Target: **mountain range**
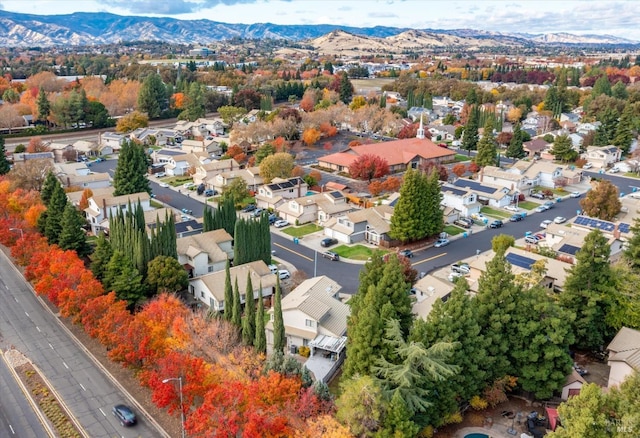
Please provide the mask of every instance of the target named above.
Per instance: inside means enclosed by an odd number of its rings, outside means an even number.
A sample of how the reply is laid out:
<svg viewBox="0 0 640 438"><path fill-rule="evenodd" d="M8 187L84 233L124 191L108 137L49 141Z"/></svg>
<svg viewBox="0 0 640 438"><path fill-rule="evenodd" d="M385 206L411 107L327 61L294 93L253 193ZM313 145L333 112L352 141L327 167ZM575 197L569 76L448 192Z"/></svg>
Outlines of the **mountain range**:
<svg viewBox="0 0 640 438"><path fill-rule="evenodd" d="M511 34L467 29L445 30L400 28L379 26L366 28L331 25L280 25L268 23L248 24L230 24L203 19L199 20L181 20L164 17L123 16L107 13L76 13L64 15L38 15L14 13L0 10L0 47L41 47L61 45L97 45L146 40L180 44L203 45L236 37L251 39L283 39L293 41L307 41L315 48L314 41L324 38L320 43L327 44L338 29L348 35L366 40L354 44L369 44L373 42L382 50L400 43L404 51L411 48L444 47L474 48L508 46L569 45L577 46L640 45L640 42L607 35L576 35L564 33L542 34Z"/></svg>

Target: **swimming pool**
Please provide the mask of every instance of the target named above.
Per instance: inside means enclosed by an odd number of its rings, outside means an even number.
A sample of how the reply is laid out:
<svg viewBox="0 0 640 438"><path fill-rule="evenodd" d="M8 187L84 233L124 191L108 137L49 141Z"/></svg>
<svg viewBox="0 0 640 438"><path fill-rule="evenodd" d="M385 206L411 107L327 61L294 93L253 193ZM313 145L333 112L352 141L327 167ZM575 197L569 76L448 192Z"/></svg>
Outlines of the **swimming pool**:
<svg viewBox="0 0 640 438"><path fill-rule="evenodd" d="M463 438L489 438L489 436L485 434L479 433L471 433L473 434L468 434Z"/></svg>

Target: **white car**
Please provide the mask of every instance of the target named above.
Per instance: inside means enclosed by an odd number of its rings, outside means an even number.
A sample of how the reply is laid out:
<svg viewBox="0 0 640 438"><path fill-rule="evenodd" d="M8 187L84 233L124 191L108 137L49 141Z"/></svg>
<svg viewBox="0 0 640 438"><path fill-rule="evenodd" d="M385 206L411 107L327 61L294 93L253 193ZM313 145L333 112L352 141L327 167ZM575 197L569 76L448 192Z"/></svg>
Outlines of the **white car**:
<svg viewBox="0 0 640 438"><path fill-rule="evenodd" d="M559 216L555 218L554 218L553 222L557 224L561 224L567 221L568 220L564 217Z"/></svg>
<svg viewBox="0 0 640 438"><path fill-rule="evenodd" d="M620 169L616 167L612 167L609 171L609 173L617 173L621 170Z"/></svg>
<svg viewBox="0 0 640 438"><path fill-rule="evenodd" d="M289 279L291 276L290 272L288 270L284 269L278 271L278 275L280 280L282 280Z"/></svg>
<svg viewBox="0 0 640 438"><path fill-rule="evenodd" d="M279 220L275 222L274 225L277 228L281 228L289 225L289 222L286 220Z"/></svg>
<svg viewBox="0 0 640 438"><path fill-rule="evenodd" d="M169 188L169 184L162 182L158 184L160 185L158 186L165 188Z"/></svg>
<svg viewBox="0 0 640 438"><path fill-rule="evenodd" d="M581 195L581 193L576 191L574 193L573 191L570 195L571 198L579 198Z"/></svg>
<svg viewBox="0 0 640 438"><path fill-rule="evenodd" d="M183 187L186 189L190 189L188 188L192 187L196 185L192 182L188 182L183 185Z"/></svg>
<svg viewBox="0 0 640 438"><path fill-rule="evenodd" d="M439 239L434 243L434 247L437 248L443 247L449 244L450 243L449 239L443 238L445 239Z"/></svg>
<svg viewBox="0 0 640 438"><path fill-rule="evenodd" d="M277 265L273 264L268 265L269 270L270 268L271 273L276 274L278 271L279 270Z"/></svg>
<svg viewBox="0 0 640 438"><path fill-rule="evenodd" d="M519 212L520 210L517 206L513 205L507 205L509 206L505 206L504 209L515 212Z"/></svg>
<svg viewBox="0 0 640 438"><path fill-rule="evenodd" d="M452 272L448 275L448 279L450 282L454 282L459 278L464 276L464 274L456 272Z"/></svg>
<svg viewBox="0 0 640 438"><path fill-rule="evenodd" d="M540 227L545 229L554 221L550 220L545 220L540 223Z"/></svg>
<svg viewBox="0 0 640 438"><path fill-rule="evenodd" d="M589 169L593 167L593 164L591 162L587 162L583 167L583 169Z"/></svg>

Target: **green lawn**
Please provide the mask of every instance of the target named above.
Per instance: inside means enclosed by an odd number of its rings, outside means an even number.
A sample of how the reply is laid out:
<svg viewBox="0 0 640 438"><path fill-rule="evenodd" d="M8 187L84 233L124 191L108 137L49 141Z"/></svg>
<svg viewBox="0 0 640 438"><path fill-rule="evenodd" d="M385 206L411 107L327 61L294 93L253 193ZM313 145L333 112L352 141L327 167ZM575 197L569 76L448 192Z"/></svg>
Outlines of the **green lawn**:
<svg viewBox="0 0 640 438"><path fill-rule="evenodd" d="M289 235L293 237L302 237L306 235L314 233L322 230L323 228L312 223L306 224L301 226L295 227L297 226L291 226L283 229L282 232Z"/></svg>
<svg viewBox="0 0 640 438"><path fill-rule="evenodd" d="M640 175L639 177L638 173L632 172L627 172L623 174L624 176L629 177L636 178L636 179L640 178Z"/></svg>
<svg viewBox="0 0 640 438"><path fill-rule="evenodd" d="M189 176L176 176L174 177L162 178L161 181L166 183L174 187L177 187L187 182L193 182L193 178Z"/></svg>
<svg viewBox="0 0 640 438"><path fill-rule="evenodd" d="M460 162L469 161L472 159L469 156L460 154L456 154L454 158L455 162Z"/></svg>
<svg viewBox="0 0 640 438"><path fill-rule="evenodd" d="M337 247L330 250L336 253L342 257L355 260L368 260L376 249L374 249L360 245L349 246L341 245Z"/></svg>
<svg viewBox="0 0 640 438"><path fill-rule="evenodd" d="M447 233L451 236L454 236L463 233L464 231L463 229L453 225L448 225L444 227L443 231Z"/></svg>
<svg viewBox="0 0 640 438"><path fill-rule="evenodd" d="M540 204L535 202L527 201L522 201L518 203L518 207L522 208L526 210L532 210L539 206Z"/></svg>
<svg viewBox="0 0 640 438"><path fill-rule="evenodd" d="M165 206L159 202L152 199L151 201L150 199L150 206L157 209L159 208L163 208Z"/></svg>
<svg viewBox="0 0 640 438"><path fill-rule="evenodd" d="M512 214L512 213L495 209L488 207L482 207L481 209L481 213L486 214L484 215L495 217L499 219L508 218L513 215Z"/></svg>

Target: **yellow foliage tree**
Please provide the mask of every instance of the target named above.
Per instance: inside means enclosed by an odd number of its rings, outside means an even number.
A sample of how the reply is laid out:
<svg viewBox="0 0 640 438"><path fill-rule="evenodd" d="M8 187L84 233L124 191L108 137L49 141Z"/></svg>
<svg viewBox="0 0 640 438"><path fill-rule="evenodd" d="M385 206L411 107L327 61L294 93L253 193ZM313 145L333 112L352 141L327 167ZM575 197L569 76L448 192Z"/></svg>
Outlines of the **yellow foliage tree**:
<svg viewBox="0 0 640 438"><path fill-rule="evenodd" d="M149 118L145 114L135 111L124 116L117 121L116 127L116 131L122 133L127 133L139 128L147 127L149 122Z"/></svg>
<svg viewBox="0 0 640 438"><path fill-rule="evenodd" d="M313 145L320 139L322 135L320 131L314 128L309 128L304 131L303 135L303 139L304 143L308 146L312 146Z"/></svg>

